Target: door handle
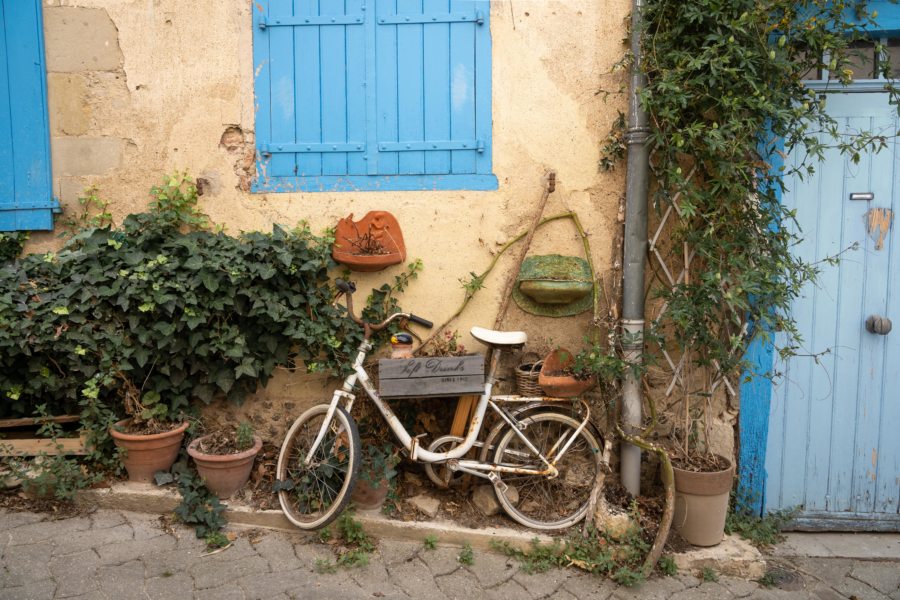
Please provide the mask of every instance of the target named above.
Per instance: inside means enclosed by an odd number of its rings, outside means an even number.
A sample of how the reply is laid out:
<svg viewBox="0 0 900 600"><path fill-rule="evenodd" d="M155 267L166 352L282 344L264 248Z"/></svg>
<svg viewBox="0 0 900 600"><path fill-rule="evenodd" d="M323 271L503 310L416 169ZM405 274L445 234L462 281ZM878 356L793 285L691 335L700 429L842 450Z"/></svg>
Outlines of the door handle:
<svg viewBox="0 0 900 600"><path fill-rule="evenodd" d="M886 335L892 330L892 323L890 319L886 317L875 315L871 315L866 320L865 324L866 330L873 334Z"/></svg>

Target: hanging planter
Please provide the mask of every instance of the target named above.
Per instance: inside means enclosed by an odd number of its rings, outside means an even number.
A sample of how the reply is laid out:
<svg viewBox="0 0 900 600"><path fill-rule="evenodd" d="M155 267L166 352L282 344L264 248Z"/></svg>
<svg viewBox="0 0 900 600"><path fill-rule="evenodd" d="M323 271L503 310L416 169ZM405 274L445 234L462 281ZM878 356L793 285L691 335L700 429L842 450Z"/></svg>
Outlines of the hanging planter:
<svg viewBox="0 0 900 600"><path fill-rule="evenodd" d="M596 376L582 377L574 372L575 357L570 351L561 348L551 352L543 361L538 380L539 387L549 396L564 398L575 397L585 392L594 386L597 381Z"/></svg>
<svg viewBox="0 0 900 600"><path fill-rule="evenodd" d="M391 213L384 211L371 211L358 221L353 222L353 214L339 221L336 228L332 255L335 261L345 265L355 272L373 272L383 270L389 266L402 263L406 258L406 250L400 226L396 219Z"/></svg>
<svg viewBox="0 0 900 600"><path fill-rule="evenodd" d="M552 255L532 256L525 259L522 264L513 293L513 297L520 308L528 313L546 316L570 316L583 312L591 307L593 284L590 266L584 258L554 254Z"/></svg>

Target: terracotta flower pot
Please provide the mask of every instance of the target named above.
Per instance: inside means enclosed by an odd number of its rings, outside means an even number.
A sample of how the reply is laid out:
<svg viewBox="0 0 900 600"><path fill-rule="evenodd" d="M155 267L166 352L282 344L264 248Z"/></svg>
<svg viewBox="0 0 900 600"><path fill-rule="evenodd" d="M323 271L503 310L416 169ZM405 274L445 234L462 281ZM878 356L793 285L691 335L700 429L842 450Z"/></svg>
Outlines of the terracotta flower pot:
<svg viewBox="0 0 900 600"><path fill-rule="evenodd" d="M203 436L192 441L188 447L188 453L194 460L199 474L209 490L221 499L225 499L230 497L244 486L249 478L255 458L262 446L262 440L255 435L253 447L239 453L222 455L202 453L199 449L200 443L209 436Z"/></svg>
<svg viewBox="0 0 900 600"><path fill-rule="evenodd" d="M379 482L379 486L376 489L371 483L361 478L357 480L351 499L359 510L370 510L379 509L385 502L390 486L388 481L384 480Z"/></svg>
<svg viewBox="0 0 900 600"><path fill-rule="evenodd" d="M170 431L151 435L129 434L118 431L115 427L124 426L130 423L130 419L126 419L115 424L109 431L117 447L124 448L127 452L122 460L131 481L148 483L153 481L154 474L158 471L164 471L169 469L177 457L184 435L189 423L183 422Z"/></svg>
<svg viewBox="0 0 900 600"><path fill-rule="evenodd" d="M729 466L726 470L712 472L697 472L685 470L673 466L675 489L675 507L673 521L674 527L687 542L697 546L713 546L719 544L723 539L730 493L733 483L735 468L728 460Z"/></svg>
<svg viewBox="0 0 900 600"><path fill-rule="evenodd" d="M579 379L572 375L562 374L574 365L574 355L566 349L557 349L548 354L543 361L538 380L538 384L545 394L549 396L565 398L578 396L593 387L596 383L596 377L592 376L586 379Z"/></svg>
<svg viewBox="0 0 900 600"><path fill-rule="evenodd" d="M347 266L353 271L364 272L380 271L389 266L402 263L406 257L406 249L399 223L391 213L384 211L371 211L358 221L354 222L352 213L347 217L339 221L335 230L335 240L332 251L334 260ZM371 254L361 253L354 243L358 243L361 236L368 236L377 242L383 250L384 254Z"/></svg>

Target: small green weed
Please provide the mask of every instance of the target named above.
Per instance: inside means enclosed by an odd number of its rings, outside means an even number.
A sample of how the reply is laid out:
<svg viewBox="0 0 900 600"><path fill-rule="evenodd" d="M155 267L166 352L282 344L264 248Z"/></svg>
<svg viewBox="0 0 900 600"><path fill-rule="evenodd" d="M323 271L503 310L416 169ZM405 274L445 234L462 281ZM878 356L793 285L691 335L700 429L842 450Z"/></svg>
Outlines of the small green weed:
<svg viewBox="0 0 900 600"><path fill-rule="evenodd" d="M246 450L252 447L255 441L254 436L254 427L247 421L243 421L236 427L235 434L235 438L236 444L239 450Z"/></svg>
<svg viewBox="0 0 900 600"><path fill-rule="evenodd" d="M320 574L331 573L335 573L337 570L337 565L331 561L327 559L317 558L315 561L315 568L316 572Z"/></svg>
<svg viewBox="0 0 900 600"><path fill-rule="evenodd" d="M532 540L529 550L522 550L505 543L492 544L494 548L519 561L523 571L527 573L542 573L554 568L563 568L574 566L596 575L606 576L623 586L633 586L644 580L641 570L645 554L649 551L649 544L642 538L642 532L637 526L616 540L604 532L591 528L583 535L579 533L572 533L566 540L555 540L550 544L543 544L537 539Z"/></svg>
<svg viewBox="0 0 900 600"><path fill-rule="evenodd" d="M521 570L527 574L543 573L553 568L563 568L569 563L564 554L564 547L557 539L550 545L542 544L538 538L533 538L529 551L524 551L511 545L507 542L500 542L492 541L492 547L505 554L519 561Z"/></svg>
<svg viewBox="0 0 900 600"><path fill-rule="evenodd" d="M765 588L771 588L775 587L778 583L778 579L772 571L767 571L761 578L756 581L761 586Z"/></svg>
<svg viewBox="0 0 900 600"><path fill-rule="evenodd" d="M757 514L747 507L745 503L733 501L731 509L726 519L725 532L729 534L737 534L755 546L762 548L774 545L782 541L784 537L781 531L797 515L797 509L793 509L778 511L773 511L761 516Z"/></svg>
<svg viewBox="0 0 900 600"><path fill-rule="evenodd" d="M326 543L330 541L332 537L332 532L330 526L326 526L325 528L321 529L318 533L318 538L321 543Z"/></svg>
<svg viewBox="0 0 900 600"><path fill-rule="evenodd" d="M474 555L473 550L470 544L466 543L457 558L458 562L464 565L470 565L474 564Z"/></svg>
<svg viewBox="0 0 900 600"><path fill-rule="evenodd" d="M717 572L713 569L709 567L703 567L699 573L700 579L704 582L718 582L719 578Z"/></svg>
<svg viewBox="0 0 900 600"><path fill-rule="evenodd" d="M318 558L315 565L317 572L324 573L334 572L338 567L345 568L364 566L368 564L370 555L375 549L375 541L367 535L358 521L354 519L352 513L347 510L335 522L334 529L327 527L320 531L318 535L319 541L323 543L333 543L336 557L334 562Z"/></svg>
<svg viewBox="0 0 900 600"><path fill-rule="evenodd" d="M227 536L220 531L211 531L205 536L204 540L208 549L211 550L228 546L231 542Z"/></svg>
<svg viewBox="0 0 900 600"><path fill-rule="evenodd" d="M388 489L386 497L381 509L382 513L388 516L394 516L399 512L400 504L400 498L397 489L397 483L396 479L390 479L388 482Z"/></svg>
<svg viewBox="0 0 900 600"><path fill-rule="evenodd" d="M660 558L658 564L659 571L663 574L667 576L674 576L678 573L678 569L674 559L670 555L665 555Z"/></svg>
<svg viewBox="0 0 900 600"><path fill-rule="evenodd" d="M174 573L168 570L166 570L160 575L164 578L166 578L174 576Z"/></svg>
<svg viewBox="0 0 900 600"><path fill-rule="evenodd" d="M425 537L424 542L424 546L426 550L435 550L437 546L438 537L432 534Z"/></svg>

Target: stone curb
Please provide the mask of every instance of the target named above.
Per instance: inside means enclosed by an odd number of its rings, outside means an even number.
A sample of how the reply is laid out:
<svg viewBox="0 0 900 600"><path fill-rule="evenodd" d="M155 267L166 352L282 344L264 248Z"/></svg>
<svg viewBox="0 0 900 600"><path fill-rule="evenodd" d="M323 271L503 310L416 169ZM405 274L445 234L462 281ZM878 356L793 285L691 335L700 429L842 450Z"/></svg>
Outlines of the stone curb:
<svg viewBox="0 0 900 600"><path fill-rule="evenodd" d="M376 511L358 511L356 516L368 533L391 540L420 543L429 535L437 536L439 545L461 547L468 544L476 549L496 552L494 544L507 543L516 548L526 549L535 538L544 543L553 542L550 536L504 528L471 529L446 521L431 521L405 522L388 519ZM705 567L713 568L720 574L753 579L762 577L766 569L766 563L758 549L736 536L727 536L720 545L710 548L698 548L673 556L680 570L692 572ZM80 491L76 500L81 504L111 509L156 514L171 513L181 500L174 490L155 487L151 484L118 483L108 488ZM233 504L224 511L226 518L231 525L266 528L296 533L300 531L289 522L280 510L255 510L246 506Z"/></svg>
<svg viewBox="0 0 900 600"><path fill-rule="evenodd" d="M495 551L491 544L507 543L517 548L526 549L536 537L543 543L553 542L550 536L504 528L471 529L446 521L429 521L407 522L388 519L376 511L357 511L356 516L367 532L376 536L393 540L422 543L427 535L437 536L439 545L463 547L466 543L479 550ZM180 502L180 497L174 490L158 488L150 484L118 483L108 488L85 490L78 493L77 500L79 504L117 510L156 514L171 513ZM224 513L229 524L280 530L295 533L300 531L278 510L255 510L247 506L230 504Z"/></svg>

